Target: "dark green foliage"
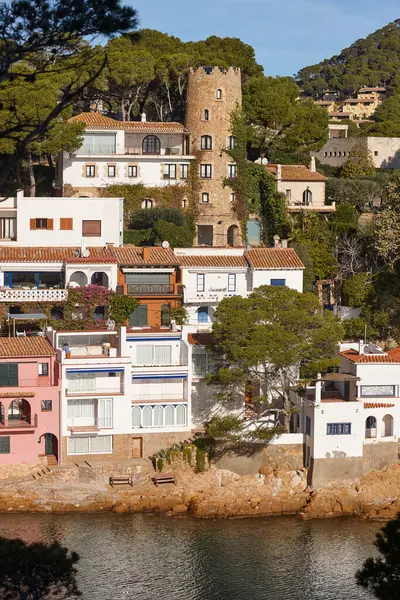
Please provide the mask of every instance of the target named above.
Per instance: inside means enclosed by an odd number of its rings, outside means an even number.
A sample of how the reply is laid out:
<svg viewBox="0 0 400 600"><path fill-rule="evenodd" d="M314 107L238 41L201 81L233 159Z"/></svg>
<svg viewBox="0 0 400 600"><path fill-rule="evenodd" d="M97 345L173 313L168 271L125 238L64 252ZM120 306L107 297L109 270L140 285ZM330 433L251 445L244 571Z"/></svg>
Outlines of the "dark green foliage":
<svg viewBox="0 0 400 600"><path fill-rule="evenodd" d="M160 243L165 240L169 242L172 248L187 247L192 247L195 235L195 227L188 223L184 226L178 226L165 220L161 220L156 223L154 230L157 236L156 240Z"/></svg>
<svg viewBox="0 0 400 600"><path fill-rule="evenodd" d="M395 519L387 522L376 536L375 546L379 549L380 556L376 558L369 558L364 562L363 567L356 573L356 579L358 584L372 592L375 597L379 600L397 600L400 596L400 512Z"/></svg>
<svg viewBox="0 0 400 600"><path fill-rule="evenodd" d="M142 230L125 230L123 234L123 238L124 244L132 244L136 246L152 246L154 243L154 233L153 229L144 229Z"/></svg>
<svg viewBox="0 0 400 600"><path fill-rule="evenodd" d="M358 40L339 54L314 65L301 69L297 76L298 83L306 93L315 97L321 96L322 92L327 89L340 91L345 95L354 94L362 85L373 86L386 85L393 91L399 89L400 51L400 21L396 20L365 38Z"/></svg>
<svg viewBox="0 0 400 600"><path fill-rule="evenodd" d="M203 473L205 470L206 457L206 453L204 449L197 447L196 450L196 472L199 473Z"/></svg>
<svg viewBox="0 0 400 600"><path fill-rule="evenodd" d="M366 336L368 340L375 339L378 334L376 330L371 328L368 324L366 319L361 317L346 319L343 321L344 333L345 331L344 339L354 341L364 339Z"/></svg>
<svg viewBox="0 0 400 600"><path fill-rule="evenodd" d="M216 438L227 438L231 436L239 433L242 429L243 423L243 419L241 419L232 415L228 415L223 417L213 417L206 425L207 432L211 437Z"/></svg>
<svg viewBox="0 0 400 600"><path fill-rule="evenodd" d="M335 212L329 217L329 226L331 230L335 235L342 234L354 232L357 230L358 226L359 215L355 207L350 204L344 203L338 205Z"/></svg>
<svg viewBox="0 0 400 600"><path fill-rule="evenodd" d="M28 544L19 539L0 538L0 595L3 600L44 600L54 598L61 600L77 598L81 596L77 586L76 577L76 564L79 559L78 554L63 547L57 542L48 545L41 543Z"/></svg>
<svg viewBox="0 0 400 600"><path fill-rule="evenodd" d="M129 230L124 232L124 242L139 245L148 245L152 246L160 244L164 241L168 241L173 248L178 247L188 247L192 246L195 234L195 228L191 213L185 213L182 209L172 208L152 208L140 210L134 214L131 220Z"/></svg>
<svg viewBox="0 0 400 600"><path fill-rule="evenodd" d="M346 304L352 307L359 307L363 306L369 293L369 288L371 283L371 279L369 273L357 273L346 280L343 286L343 293L347 301Z"/></svg>
<svg viewBox="0 0 400 600"><path fill-rule="evenodd" d="M330 201L334 201L338 204L346 203L355 207L361 212L369 211L373 205L382 195L382 186L376 178L372 179L343 179L330 177L326 183L326 196Z"/></svg>
<svg viewBox="0 0 400 600"><path fill-rule="evenodd" d="M301 260L305 267L303 274L303 292L316 292L315 285L316 275L314 271L314 264L309 250L307 246L299 242L294 242L292 246Z"/></svg>
<svg viewBox="0 0 400 600"><path fill-rule="evenodd" d="M110 318L118 325L125 325L130 316L135 309L139 304L138 300L129 296L120 294L116 294L111 297L109 301L110 313Z"/></svg>
<svg viewBox="0 0 400 600"><path fill-rule="evenodd" d="M139 230L148 229L152 229L156 225L157 221L163 220L174 224L178 226L183 226L185 219L183 211L176 208L152 208L140 210L134 214L129 224L129 229Z"/></svg>
<svg viewBox="0 0 400 600"><path fill-rule="evenodd" d="M158 457L157 462L157 468L160 473L161 473L163 469L164 459L162 457Z"/></svg>

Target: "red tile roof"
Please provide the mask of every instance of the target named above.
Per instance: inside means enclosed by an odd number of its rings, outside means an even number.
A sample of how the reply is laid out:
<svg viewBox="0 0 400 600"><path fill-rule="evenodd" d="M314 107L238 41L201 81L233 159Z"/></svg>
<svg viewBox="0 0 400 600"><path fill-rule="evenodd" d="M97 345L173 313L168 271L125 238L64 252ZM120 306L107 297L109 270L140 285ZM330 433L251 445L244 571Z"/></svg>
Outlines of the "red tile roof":
<svg viewBox="0 0 400 600"><path fill-rule="evenodd" d="M212 333L194 333L188 335L188 341L190 345L197 346L207 346L211 345L212 341Z"/></svg>
<svg viewBox="0 0 400 600"><path fill-rule="evenodd" d="M114 252L114 248L98 247L89 247L90 256L86 258L80 256L80 247L74 247L69 248L61 247L0 247L0 262L52 262L83 263L87 262L92 263L106 263L110 262L115 263L116 259Z"/></svg>
<svg viewBox="0 0 400 600"><path fill-rule="evenodd" d="M180 262L171 248L150 247L145 250L141 247L137 247L132 245L126 245L122 247L116 247L113 249L119 265L133 266L137 265L142 266L148 265L173 266L179 266ZM148 258L144 259L144 254L148 253Z"/></svg>
<svg viewBox="0 0 400 600"><path fill-rule="evenodd" d="M24 337L16 338L11 337L9 338L0 338L0 357L3 358L31 357L36 357L53 356L57 353L47 339L40 337Z"/></svg>
<svg viewBox="0 0 400 600"><path fill-rule="evenodd" d="M123 130L127 132L142 133L181 133L186 131L184 127L181 123L173 122L149 122L133 121L125 122L116 120L108 117L100 113L92 112L87 112L76 115L69 120L71 122L82 122L86 124L86 129Z"/></svg>
<svg viewBox="0 0 400 600"><path fill-rule="evenodd" d="M368 402L364 402L364 409L379 408L391 408L395 406L395 404L391 403L386 403Z"/></svg>
<svg viewBox="0 0 400 600"><path fill-rule="evenodd" d="M180 264L184 267L227 268L247 268L248 266L246 259L243 255L211 255L203 254L205 255L196 254L194 255L177 255Z"/></svg>
<svg viewBox="0 0 400 600"><path fill-rule="evenodd" d="M281 165L282 179L284 181L326 181L327 178L319 172L312 172L307 166L303 165ZM265 166L267 171L276 178L277 168L277 164L269 164Z"/></svg>
<svg viewBox="0 0 400 600"><path fill-rule="evenodd" d="M251 267L255 269L304 269L304 266L294 249L290 248L256 248L245 252L245 255Z"/></svg>
<svg viewBox="0 0 400 600"><path fill-rule="evenodd" d="M352 349L339 352L340 355L354 363L400 363L400 346L391 350L384 354L361 354L356 350Z"/></svg>

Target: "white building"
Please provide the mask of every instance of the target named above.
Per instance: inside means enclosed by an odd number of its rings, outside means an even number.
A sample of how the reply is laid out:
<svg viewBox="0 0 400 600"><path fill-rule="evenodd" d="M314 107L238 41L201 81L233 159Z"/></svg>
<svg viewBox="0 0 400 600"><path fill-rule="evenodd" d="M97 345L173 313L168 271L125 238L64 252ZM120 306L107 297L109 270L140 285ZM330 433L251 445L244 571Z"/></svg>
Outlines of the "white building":
<svg viewBox="0 0 400 600"><path fill-rule="evenodd" d="M10 197L0 203L0 245L15 246L43 247L54 246L60 247L81 246L103 246L108 243L119 247L123 242L123 198L100 198L83 200L79 198L45 197L24 197L23 192L19 192L16 197Z"/></svg>
<svg viewBox="0 0 400 600"><path fill-rule="evenodd" d="M187 248L174 250L181 265L184 305L189 314L189 324L195 329L207 330L211 329L214 318L214 312L220 301L224 298L237 295L245 297L260 285L287 286L302 293L303 287L303 272L304 266L293 249L285 248L259 248L247 251L242 248Z"/></svg>
<svg viewBox="0 0 400 600"><path fill-rule="evenodd" d="M354 147L363 144L366 149L370 152L374 165L378 169L396 169L400 168L400 137L380 137L363 137L331 138L326 143L315 155L321 163L336 167L341 167L347 160Z"/></svg>
<svg viewBox="0 0 400 600"><path fill-rule="evenodd" d="M357 349L349 348L340 352L341 361L340 372L327 374L320 378L313 388L309 388L304 402L304 420L303 427L305 443L305 464L311 469L313 485L331 481L357 478L367 471L379 469L398 460L398 438L400 434L400 405L398 401L400 394L400 347L385 353L375 344L364 344L360 342Z"/></svg>
<svg viewBox="0 0 400 600"><path fill-rule="evenodd" d="M189 155L189 135L182 124L170 122L146 122L144 114L141 122L124 122L115 120L98 113L81 113L72 118L70 122L81 122L87 124L83 136L83 145L74 153L65 153L58 158L56 182L67 195L85 197L98 197L100 189L113 184L133 184L140 183L148 187L175 184L187 181L190 163L195 157Z"/></svg>
<svg viewBox="0 0 400 600"><path fill-rule="evenodd" d="M266 171L275 178L278 192L282 193L286 197L287 205L287 209L289 213L294 213L302 211L309 211L321 213L335 212L335 204L327 205L325 201L325 186L327 178L316 170L315 158L312 157L309 168L304 165L292 165L266 164Z"/></svg>

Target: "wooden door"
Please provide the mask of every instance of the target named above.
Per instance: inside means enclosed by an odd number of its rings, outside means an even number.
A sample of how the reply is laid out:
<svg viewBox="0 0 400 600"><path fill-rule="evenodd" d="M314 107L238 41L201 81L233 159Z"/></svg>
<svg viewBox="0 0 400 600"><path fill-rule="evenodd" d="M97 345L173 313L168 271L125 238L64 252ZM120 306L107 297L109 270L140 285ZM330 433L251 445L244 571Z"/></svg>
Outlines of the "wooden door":
<svg viewBox="0 0 400 600"><path fill-rule="evenodd" d="M45 454L48 455L53 455L54 453L54 447L53 438L53 434L49 433L46 433L45 436Z"/></svg>
<svg viewBox="0 0 400 600"><path fill-rule="evenodd" d="M142 458L143 456L143 438L141 437L135 437L133 438L132 439L132 458Z"/></svg>

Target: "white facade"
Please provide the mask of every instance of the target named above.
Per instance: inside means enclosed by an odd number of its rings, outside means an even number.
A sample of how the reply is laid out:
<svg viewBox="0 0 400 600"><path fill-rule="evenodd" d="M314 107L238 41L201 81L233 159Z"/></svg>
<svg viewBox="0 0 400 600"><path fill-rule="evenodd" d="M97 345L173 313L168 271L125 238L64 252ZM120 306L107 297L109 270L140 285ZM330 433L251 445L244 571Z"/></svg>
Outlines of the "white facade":
<svg viewBox="0 0 400 600"><path fill-rule="evenodd" d="M123 198L102 198L90 199L51 197L24 197L23 193L19 193L16 198L8 198L0 207L0 244L10 246L53 247L90 246L103 246L108 243L117 246L123 245Z"/></svg>

